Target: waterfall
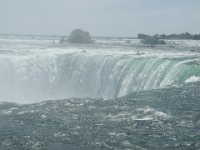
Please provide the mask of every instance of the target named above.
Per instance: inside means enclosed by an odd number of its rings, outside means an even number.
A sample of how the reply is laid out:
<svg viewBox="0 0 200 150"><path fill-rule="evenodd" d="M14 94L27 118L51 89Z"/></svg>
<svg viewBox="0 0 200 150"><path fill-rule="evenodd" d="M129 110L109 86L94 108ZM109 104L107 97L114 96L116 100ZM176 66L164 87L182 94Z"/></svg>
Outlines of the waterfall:
<svg viewBox="0 0 200 150"><path fill-rule="evenodd" d="M70 53L50 55L1 55L0 60L1 67L0 68L0 101L18 100L23 102L28 100L33 101L37 101L49 99L55 99L71 97L100 97L107 98L123 96L135 91L162 88L172 85L184 83L193 76L200 77L200 66L192 59L187 58L183 59L176 59L153 57L139 57L131 55L112 55L92 54L85 52L78 52L74 53Z"/></svg>

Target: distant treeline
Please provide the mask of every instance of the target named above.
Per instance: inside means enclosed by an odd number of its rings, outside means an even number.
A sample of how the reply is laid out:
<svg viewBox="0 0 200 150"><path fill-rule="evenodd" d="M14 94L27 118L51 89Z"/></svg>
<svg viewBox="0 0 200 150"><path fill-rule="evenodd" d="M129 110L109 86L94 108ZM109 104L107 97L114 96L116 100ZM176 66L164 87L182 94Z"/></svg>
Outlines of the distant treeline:
<svg viewBox="0 0 200 150"><path fill-rule="evenodd" d="M155 37L159 39L187 39L196 40L200 40L200 34L191 34L187 32L179 34L172 34L168 35L164 34L158 35L160 34L156 34L152 36L144 34L138 34L138 39L145 39L151 37Z"/></svg>

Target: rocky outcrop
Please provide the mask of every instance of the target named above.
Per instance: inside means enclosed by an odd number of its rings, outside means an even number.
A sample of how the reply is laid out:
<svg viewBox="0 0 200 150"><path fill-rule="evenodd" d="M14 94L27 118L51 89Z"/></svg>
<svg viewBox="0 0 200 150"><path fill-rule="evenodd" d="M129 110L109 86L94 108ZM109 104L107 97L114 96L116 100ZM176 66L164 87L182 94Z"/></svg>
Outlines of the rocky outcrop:
<svg viewBox="0 0 200 150"><path fill-rule="evenodd" d="M82 29L76 29L72 31L68 39L68 42L73 43L83 43L81 44L86 43L87 44L88 43L92 43L92 42L89 32L81 30Z"/></svg>

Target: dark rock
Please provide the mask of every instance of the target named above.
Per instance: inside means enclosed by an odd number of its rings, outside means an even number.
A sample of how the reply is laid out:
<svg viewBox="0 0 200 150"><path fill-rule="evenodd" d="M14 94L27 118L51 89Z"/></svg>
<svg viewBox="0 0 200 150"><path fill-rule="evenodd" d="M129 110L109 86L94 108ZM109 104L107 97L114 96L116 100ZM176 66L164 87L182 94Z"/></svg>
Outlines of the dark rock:
<svg viewBox="0 0 200 150"><path fill-rule="evenodd" d="M72 31L68 39L68 42L73 43L92 43L92 42L89 32L81 30L82 29L76 29Z"/></svg>
<svg viewBox="0 0 200 150"><path fill-rule="evenodd" d="M149 44L153 45L162 44L166 44L165 41L161 40L156 36L152 36L152 38L150 35L149 37L142 39L141 38L141 43L144 44Z"/></svg>

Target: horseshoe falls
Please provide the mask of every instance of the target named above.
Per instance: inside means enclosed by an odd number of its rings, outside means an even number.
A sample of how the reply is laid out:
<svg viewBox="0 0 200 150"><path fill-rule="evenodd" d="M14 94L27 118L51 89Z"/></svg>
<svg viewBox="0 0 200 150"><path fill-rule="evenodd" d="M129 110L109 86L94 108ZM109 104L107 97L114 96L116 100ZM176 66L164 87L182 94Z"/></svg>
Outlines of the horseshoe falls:
<svg viewBox="0 0 200 150"><path fill-rule="evenodd" d="M35 39L34 40L30 39L2 39L1 44L0 65L1 63L0 74L0 101L11 101L27 103L53 99L60 99L72 97L85 98L111 98L124 96L133 92L154 89L165 88L176 85L180 85L192 79L199 80L200 78L199 54L195 53L172 51L163 51L158 49L138 48L134 48L123 45L117 46L97 44L95 45L64 45L57 43L52 44L53 40Z"/></svg>
<svg viewBox="0 0 200 150"><path fill-rule="evenodd" d="M153 47L140 44L139 39L129 39L128 44L126 38L95 38L95 44L79 44L59 43L60 37L44 36L18 36L10 35L8 36L0 36L0 150L9 149L52 150L56 149L60 150L69 149L83 150L104 149L128 149L141 150L200 149L200 79L200 42L191 40L168 40L166 45Z"/></svg>

